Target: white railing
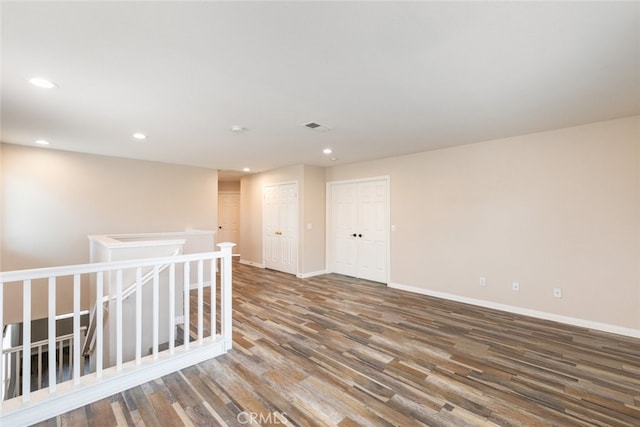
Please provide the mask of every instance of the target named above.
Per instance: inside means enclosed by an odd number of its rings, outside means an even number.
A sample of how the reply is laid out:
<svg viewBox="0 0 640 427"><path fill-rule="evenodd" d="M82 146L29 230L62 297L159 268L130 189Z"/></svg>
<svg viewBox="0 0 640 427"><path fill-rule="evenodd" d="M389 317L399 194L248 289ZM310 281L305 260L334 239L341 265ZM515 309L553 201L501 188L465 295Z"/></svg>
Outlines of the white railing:
<svg viewBox="0 0 640 427"><path fill-rule="evenodd" d="M31 329L32 285L48 285L48 346L55 349L56 333L55 315L57 283L69 279L73 288L73 353L70 357L72 365L71 380L59 382L53 370L49 370L48 387L32 392L30 375L22 376L21 396L3 401L0 395L0 425L26 425L36 423L159 377L225 353L232 347L232 330L231 265L233 243L220 243L221 251L168 257L48 268L0 273L0 321L3 317L4 292L8 287L21 286L23 298L23 342L22 371L27 373L31 372ZM106 338L101 327L96 327L96 351L95 370L85 375L81 373L81 334L80 319L82 295L96 295L93 303L101 307L105 294L105 286L115 289L115 301L109 315L115 317L115 354L114 366L103 366L103 352ZM125 273L135 275L136 281L134 322L126 328L135 328L135 357L129 361L123 360L123 279ZM152 308L152 343L150 355L142 356L142 307ZM184 339L182 345L176 345L176 291L182 291L183 326ZM148 268L154 269L151 301L142 299L142 270ZM165 325L159 323L159 301L161 292L167 295L169 316ZM159 270L165 264L169 265L168 280L161 284ZM159 339L161 332L168 337L168 349L161 352ZM210 285L209 304L204 301L205 282ZM102 310L96 310L97 325L104 325ZM48 352L49 366L55 366L55 352ZM191 315L195 321L193 326L195 341L190 343ZM191 307L190 288L195 287L195 307ZM197 272L196 284L191 283L191 268ZM217 274L217 259L222 259L219 280ZM115 285L106 284L105 277L113 278ZM182 270L182 277L175 273L177 269ZM0 368L0 385L4 382ZM208 304L209 316L204 315Z"/></svg>
<svg viewBox="0 0 640 427"><path fill-rule="evenodd" d="M117 294L115 295L106 295L103 297L102 304L96 303L89 313L89 324L87 328L86 340L83 343L81 353L85 355L93 354L95 349L96 339L96 332L97 314L98 310L102 310L103 314L105 309L108 309L108 302L117 302ZM155 268L149 268L142 278L138 278L126 288L122 293L122 301L124 301L136 293L138 284L143 288L154 279L155 275L161 273L172 264L168 263ZM177 256L181 253L181 249L178 249L168 256L173 257Z"/></svg>
<svg viewBox="0 0 640 427"><path fill-rule="evenodd" d="M31 375L32 390L37 390L46 387L48 379L47 374L52 368L55 373L58 383L71 379L73 368L71 355L73 354L73 333L56 337L54 351L56 355L54 367L48 366L49 359L44 359L49 351L49 340L42 340L31 344L31 358L36 360L36 365L32 366ZM23 370L23 346L19 345L2 350L2 368L4 375L4 381L3 388L0 394L5 400L20 396L22 383L20 374ZM81 342L83 342L86 328L81 326ZM85 371L85 358L81 358L81 372Z"/></svg>

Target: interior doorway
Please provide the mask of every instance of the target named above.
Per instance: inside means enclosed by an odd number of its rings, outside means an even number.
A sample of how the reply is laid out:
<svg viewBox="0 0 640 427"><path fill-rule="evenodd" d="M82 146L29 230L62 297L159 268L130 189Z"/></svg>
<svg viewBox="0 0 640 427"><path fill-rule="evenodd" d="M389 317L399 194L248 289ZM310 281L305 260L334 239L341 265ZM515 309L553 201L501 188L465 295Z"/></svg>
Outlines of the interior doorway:
<svg viewBox="0 0 640 427"><path fill-rule="evenodd" d="M216 243L225 242L234 242L236 245L233 249L233 255L240 255L240 234L241 230L240 225L240 182L228 181L220 181L218 195L218 227L215 239Z"/></svg>

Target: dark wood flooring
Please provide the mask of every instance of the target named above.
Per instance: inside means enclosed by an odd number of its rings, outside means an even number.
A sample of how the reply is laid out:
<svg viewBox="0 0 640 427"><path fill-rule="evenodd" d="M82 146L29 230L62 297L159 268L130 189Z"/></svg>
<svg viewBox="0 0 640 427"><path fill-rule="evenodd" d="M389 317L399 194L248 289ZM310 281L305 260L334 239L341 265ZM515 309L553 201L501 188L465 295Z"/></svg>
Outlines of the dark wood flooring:
<svg viewBox="0 0 640 427"><path fill-rule="evenodd" d="M513 426L640 426L640 340L501 312L390 289L386 286L336 275L326 275L305 280L234 263L234 349L229 353L52 419L40 425L93 426L271 425L328 426L435 426L490 425Z"/></svg>

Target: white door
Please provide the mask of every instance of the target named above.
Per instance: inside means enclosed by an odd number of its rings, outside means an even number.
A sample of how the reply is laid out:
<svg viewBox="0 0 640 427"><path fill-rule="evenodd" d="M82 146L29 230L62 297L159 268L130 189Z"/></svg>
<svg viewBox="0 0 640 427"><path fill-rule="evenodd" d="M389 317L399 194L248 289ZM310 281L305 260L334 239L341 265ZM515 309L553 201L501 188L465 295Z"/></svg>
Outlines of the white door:
<svg viewBox="0 0 640 427"><path fill-rule="evenodd" d="M235 254L239 254L240 228L239 224L240 220L240 193L219 193L218 198L218 230L216 234L216 242L232 242L237 245L232 249Z"/></svg>
<svg viewBox="0 0 640 427"><path fill-rule="evenodd" d="M346 184L333 186L331 194L332 225L333 225L331 232L334 254L332 271L341 274L357 277L357 267L356 262L358 245L356 232L357 206L357 186L353 184Z"/></svg>
<svg viewBox="0 0 640 427"><path fill-rule="evenodd" d="M268 268L293 274L297 274L298 230L298 200L297 183L270 185L264 187L263 215L264 233L263 243L264 247L264 265Z"/></svg>
<svg viewBox="0 0 640 427"><path fill-rule="evenodd" d="M388 179L330 184L330 190L331 216L330 220L329 265L330 270L337 273L379 282L387 282L388 248L388 199Z"/></svg>

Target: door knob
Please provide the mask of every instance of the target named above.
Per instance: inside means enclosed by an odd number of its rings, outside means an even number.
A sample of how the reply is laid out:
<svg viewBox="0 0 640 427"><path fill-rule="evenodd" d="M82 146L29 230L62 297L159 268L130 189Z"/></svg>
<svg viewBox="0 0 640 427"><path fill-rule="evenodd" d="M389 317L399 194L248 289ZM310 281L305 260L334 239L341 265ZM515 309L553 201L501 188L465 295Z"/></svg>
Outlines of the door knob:
<svg viewBox="0 0 640 427"><path fill-rule="evenodd" d="M217 228L221 229L224 227L220 226Z"/></svg>
<svg viewBox="0 0 640 427"><path fill-rule="evenodd" d="M362 234L358 234L358 237L362 238Z"/></svg>
<svg viewBox="0 0 640 427"><path fill-rule="evenodd" d="M352 237L357 237L356 233L354 233L353 232Z"/></svg>
<svg viewBox="0 0 640 427"><path fill-rule="evenodd" d="M276 231L275 234L278 235L282 235L282 232L280 231Z"/></svg>

